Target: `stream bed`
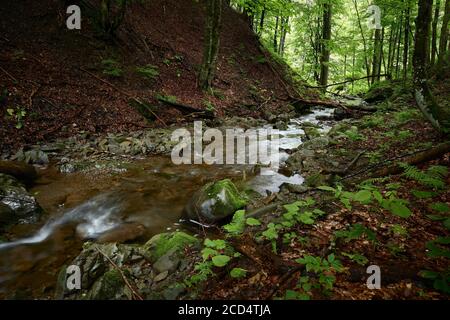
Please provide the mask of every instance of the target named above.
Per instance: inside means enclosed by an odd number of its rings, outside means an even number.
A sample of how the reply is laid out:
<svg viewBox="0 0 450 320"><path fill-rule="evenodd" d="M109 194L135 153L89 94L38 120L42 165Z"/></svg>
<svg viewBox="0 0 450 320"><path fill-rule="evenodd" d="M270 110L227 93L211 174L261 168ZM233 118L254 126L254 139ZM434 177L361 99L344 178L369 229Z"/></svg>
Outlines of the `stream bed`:
<svg viewBox="0 0 450 320"><path fill-rule="evenodd" d="M157 233L186 228L180 220L185 206L194 193L207 183L226 178L232 179L240 188L251 189L264 196L269 192L278 192L281 185L287 183L301 185L304 181L301 173L264 175L254 174L251 166L235 165L187 165L175 166L169 157L154 156L127 164L126 169L113 173L103 174L81 172L69 174L60 173L57 167L52 166L40 171L40 178L30 191L45 211L45 222L38 224L20 224L14 227L11 233L15 240L7 243L0 244L0 296L17 299L33 297L52 298L58 270L79 254L85 241L92 240L100 242L131 242L142 243ZM289 156L287 151L297 148L301 145L305 133L301 124L306 122L320 126L319 131L325 132L331 128L331 122L316 120L332 116L333 110L317 108L310 114L291 120L286 130L278 130L280 137L281 161L286 161Z"/></svg>

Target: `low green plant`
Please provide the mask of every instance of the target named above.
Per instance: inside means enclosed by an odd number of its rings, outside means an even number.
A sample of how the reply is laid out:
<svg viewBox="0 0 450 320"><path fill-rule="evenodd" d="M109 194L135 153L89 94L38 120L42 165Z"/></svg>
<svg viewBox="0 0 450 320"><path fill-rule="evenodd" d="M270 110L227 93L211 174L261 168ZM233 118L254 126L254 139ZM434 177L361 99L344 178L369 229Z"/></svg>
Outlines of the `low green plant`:
<svg viewBox="0 0 450 320"><path fill-rule="evenodd" d="M24 118L26 117L27 113L23 107L17 107L15 108L7 108L7 117L14 120L16 123L15 125L16 129L22 129L24 126Z"/></svg>
<svg viewBox="0 0 450 320"><path fill-rule="evenodd" d="M365 137L359 133L358 129L356 126L352 126L350 129L343 132L344 136L349 139L353 141L358 141L365 140Z"/></svg>
<svg viewBox="0 0 450 320"><path fill-rule="evenodd" d="M448 174L448 168L443 166L432 166L425 171L423 171L414 166L404 163L399 164L404 171L403 175L407 178L415 181L425 186L435 189L443 189L446 184L444 179Z"/></svg>
<svg viewBox="0 0 450 320"><path fill-rule="evenodd" d="M124 76L123 75L123 71L119 63L114 59L106 59L101 61L101 62L103 69L103 74L107 75L111 77L116 77L116 78Z"/></svg>
<svg viewBox="0 0 450 320"><path fill-rule="evenodd" d="M370 241L375 242L376 240L376 236L375 232L361 224L353 224L351 227L346 230L339 230L335 232L334 237L335 240L342 239L346 242L350 242L354 240L360 239L361 237L365 235Z"/></svg>
<svg viewBox="0 0 450 320"><path fill-rule="evenodd" d="M426 279L433 281L433 285L434 289L435 289L446 294L450 294L450 270L449 268L446 272L442 272L432 271L427 270L421 271L420 276Z"/></svg>
<svg viewBox="0 0 450 320"><path fill-rule="evenodd" d="M201 252L202 262L198 263L194 268L195 274L189 278L185 280L185 284L189 287L191 287L208 279L209 277L214 275L213 267L223 268L223 267L227 266L233 257L237 257L240 255L235 252L233 248L229 245L227 241L219 239L213 240L207 238L204 241L204 247Z"/></svg>
<svg viewBox="0 0 450 320"><path fill-rule="evenodd" d="M206 100L205 99L204 104L206 108L206 110L210 111L211 112L215 111L216 108L215 108L214 104L209 101L210 100Z"/></svg>
<svg viewBox="0 0 450 320"><path fill-rule="evenodd" d="M331 254L326 258L316 257L307 255L295 261L301 265L304 265L306 270L307 275L300 277L295 290L288 290L285 295L285 299L308 300L312 297L312 290L319 290L325 294L329 294L333 287L336 280L335 274L343 271L344 269L340 260L336 259L335 254Z"/></svg>
<svg viewBox="0 0 450 320"><path fill-rule="evenodd" d="M159 76L159 72L158 67L150 64L148 64L148 65L136 68L137 73L141 75L143 77L149 80L154 80Z"/></svg>
<svg viewBox="0 0 450 320"><path fill-rule="evenodd" d="M349 258L352 261L362 266L364 266L368 264L369 262L369 260L364 256L360 254L356 253L351 254L349 253L342 252L342 255Z"/></svg>

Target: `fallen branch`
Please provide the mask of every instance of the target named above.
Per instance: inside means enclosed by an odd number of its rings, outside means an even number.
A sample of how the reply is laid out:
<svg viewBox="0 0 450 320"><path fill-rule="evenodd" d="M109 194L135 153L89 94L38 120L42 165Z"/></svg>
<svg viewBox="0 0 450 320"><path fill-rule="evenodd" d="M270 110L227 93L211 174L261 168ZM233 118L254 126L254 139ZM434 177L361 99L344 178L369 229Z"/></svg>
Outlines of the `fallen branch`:
<svg viewBox="0 0 450 320"><path fill-rule="evenodd" d="M378 77L379 76L377 75L369 75L371 76L366 76L361 78L353 79L348 80L336 83L330 84L323 86L312 86L306 85L306 87L311 88L317 89L321 89L330 87L344 84L352 82L354 82L367 79L370 78ZM378 75L381 77L386 77L387 75L385 74L381 74L383 75Z"/></svg>
<svg viewBox="0 0 450 320"><path fill-rule="evenodd" d="M343 177L340 181L349 179L367 172L371 172L376 171L370 176L375 177L383 177L388 175L397 174L402 172L402 168L397 164L389 165L393 162L397 160L402 160L401 162L407 163L410 165L416 165L428 161L435 159L449 152L450 152L450 142L446 142L441 144L436 147L429 149L414 152L398 156L384 161L375 165L370 166L350 175Z"/></svg>
<svg viewBox="0 0 450 320"><path fill-rule="evenodd" d="M122 277L125 283L135 297L136 298L139 300L143 301L144 300L137 292L130 283L122 270L122 269L117 266L112 259L111 259L96 246L95 245L95 249L108 260L111 265L117 270L118 270Z"/></svg>
<svg viewBox="0 0 450 320"><path fill-rule="evenodd" d="M109 82L101 78L89 71L81 67L80 68L81 71L85 72L94 78L108 85L119 92L125 95L131 99L135 102L141 105L145 106L145 103L140 100L140 99L125 91L121 89ZM160 121L163 125L167 127L167 124L151 110L152 109L147 108L148 111L152 113L155 118Z"/></svg>
<svg viewBox="0 0 450 320"><path fill-rule="evenodd" d="M200 110L194 107L166 99L163 97L157 97L157 100L161 102L169 105L174 107L182 112L188 112L192 114L203 114L203 117L209 119L214 119L215 116L214 116L213 112L206 110Z"/></svg>
<svg viewBox="0 0 450 320"><path fill-rule="evenodd" d="M323 173L328 174L333 174L343 176L347 174L357 163L362 156L368 151L365 150L361 152L347 165L347 167L342 170L336 169L327 169L323 170Z"/></svg>
<svg viewBox="0 0 450 320"><path fill-rule="evenodd" d="M10 79L14 81L14 83L18 83L19 81L8 72L4 69L5 68L0 67L0 70L7 75Z"/></svg>

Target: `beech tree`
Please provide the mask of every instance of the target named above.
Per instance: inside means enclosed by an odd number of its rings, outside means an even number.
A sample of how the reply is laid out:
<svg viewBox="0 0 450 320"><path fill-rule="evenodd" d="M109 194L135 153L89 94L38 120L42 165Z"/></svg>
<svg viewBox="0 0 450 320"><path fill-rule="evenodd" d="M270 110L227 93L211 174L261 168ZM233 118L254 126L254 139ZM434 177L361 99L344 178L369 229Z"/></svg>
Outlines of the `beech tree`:
<svg viewBox="0 0 450 320"><path fill-rule="evenodd" d="M200 87L204 90L209 90L211 87L215 72L217 59L220 43L220 31L223 0L207 0L207 14L205 32L205 38L203 58L199 79Z"/></svg>

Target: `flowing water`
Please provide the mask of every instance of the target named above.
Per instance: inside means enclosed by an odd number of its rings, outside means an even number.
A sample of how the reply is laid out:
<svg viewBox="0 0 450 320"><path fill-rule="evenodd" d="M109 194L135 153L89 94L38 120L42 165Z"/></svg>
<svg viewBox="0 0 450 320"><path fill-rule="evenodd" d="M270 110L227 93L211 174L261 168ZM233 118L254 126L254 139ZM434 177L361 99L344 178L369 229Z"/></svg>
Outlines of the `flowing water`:
<svg viewBox="0 0 450 320"><path fill-rule="evenodd" d="M84 241L93 240L104 242L127 241L142 242L161 232L183 228L180 220L184 207L194 192L209 182L227 178L233 179L239 186L249 188L264 195L268 192L277 192L283 183L302 184L304 180L300 173L287 176L277 172L272 175L253 175L249 166L174 165L169 157L151 157L128 165L125 171L112 174L88 174L84 173L60 174L54 166L42 171L40 179L31 191L46 212L46 223L39 225L18 225L11 231L16 240L8 243L0 244L0 295L12 298L30 297L51 298L56 280L57 271L80 253ZM280 138L280 149L285 150L294 149L301 145L304 132L300 127L302 121L321 125L322 132L330 129L329 124L319 121L315 117L331 115L332 109L317 109L311 114L292 120L287 130L279 130ZM282 153L281 160L285 161L288 157L288 153Z"/></svg>

